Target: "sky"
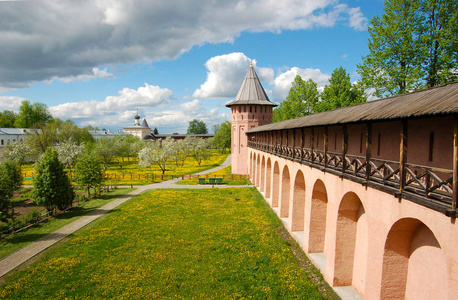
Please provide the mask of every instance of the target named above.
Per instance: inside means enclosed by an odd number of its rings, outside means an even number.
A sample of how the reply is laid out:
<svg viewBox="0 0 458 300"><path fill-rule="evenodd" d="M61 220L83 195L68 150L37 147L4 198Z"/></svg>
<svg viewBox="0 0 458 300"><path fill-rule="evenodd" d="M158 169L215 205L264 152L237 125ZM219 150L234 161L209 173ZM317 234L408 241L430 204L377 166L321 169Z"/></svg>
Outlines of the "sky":
<svg viewBox="0 0 458 300"><path fill-rule="evenodd" d="M322 90L334 69L343 66L354 82L358 80L357 65L368 52L368 27L372 18L383 13L383 0L122 0L82 0L54 1L50 0L0 1L0 110L18 110L23 100L45 103L53 117L72 120L80 127L91 126L114 130L133 125L137 113L161 133L185 133L190 121L194 119L203 120L212 134L212 126L230 119L230 109L224 105L235 98L251 61L271 101L279 104L287 95L294 77L298 74L305 80L313 79Z"/></svg>

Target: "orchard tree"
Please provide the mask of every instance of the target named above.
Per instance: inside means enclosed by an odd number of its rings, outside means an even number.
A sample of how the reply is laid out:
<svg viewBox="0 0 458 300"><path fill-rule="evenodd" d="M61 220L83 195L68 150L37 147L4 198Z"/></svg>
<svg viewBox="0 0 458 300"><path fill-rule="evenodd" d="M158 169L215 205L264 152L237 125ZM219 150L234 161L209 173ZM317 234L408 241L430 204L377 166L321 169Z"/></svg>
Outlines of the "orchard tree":
<svg viewBox="0 0 458 300"><path fill-rule="evenodd" d="M80 185L86 188L89 199L91 196L90 189L93 188L95 189L102 184L103 178L103 174L102 163L99 156L98 156L93 153L83 155L79 158L75 166L75 181Z"/></svg>
<svg viewBox="0 0 458 300"><path fill-rule="evenodd" d="M56 151L50 148L45 151L45 152L40 159L35 165L36 175L33 181L33 195L35 202L39 205L44 205L49 213L57 209L64 210L72 205L74 197L74 193L68 177L64 170L64 165L58 160L58 156Z"/></svg>
<svg viewBox="0 0 458 300"><path fill-rule="evenodd" d="M315 112L321 112L366 102L367 97L364 90L360 84L352 84L350 80L350 76L346 73L345 68L341 67L334 70L329 80L330 84L326 86L321 94L321 101L318 102L315 107Z"/></svg>
<svg viewBox="0 0 458 300"><path fill-rule="evenodd" d="M14 142L6 145L3 152L2 152L0 156L2 161L6 161L10 160L15 162L19 165L22 166L25 162L27 160L36 157L35 153L30 147L29 143L18 140Z"/></svg>
<svg viewBox="0 0 458 300"><path fill-rule="evenodd" d="M73 167L76 163L79 156L81 156L84 152L84 144L79 145L74 142L70 140L67 141L60 144L56 146L56 149L58 156L59 161L64 164L65 167L70 170L70 174L71 172Z"/></svg>
<svg viewBox="0 0 458 300"><path fill-rule="evenodd" d="M227 148L231 149L231 122L227 121L224 121L219 127L212 141L214 147L222 149L222 153L226 153L225 152Z"/></svg>
<svg viewBox="0 0 458 300"><path fill-rule="evenodd" d="M139 165L143 167L150 167L153 165L157 165L161 170L163 176L167 170L166 168L168 160L172 158L175 141L169 137L167 139L162 141L156 141L151 143L151 146L143 148L138 154L139 158Z"/></svg>
<svg viewBox="0 0 458 300"><path fill-rule="evenodd" d="M273 122L291 119L311 114L315 111L315 107L318 101L319 97L319 93L317 88L317 84L311 79L307 81L303 80L300 75L297 75L294 80L291 88L287 97L273 112Z"/></svg>
<svg viewBox="0 0 458 300"><path fill-rule="evenodd" d="M211 139L196 138L194 144L193 142L192 155L194 159L195 159L198 165L199 167L204 159L205 160L206 160L210 158L212 154L210 148L212 143Z"/></svg>
<svg viewBox="0 0 458 300"><path fill-rule="evenodd" d="M193 119L193 120L189 122L189 125L187 130L187 134L207 134L208 132L206 125L204 122L196 119Z"/></svg>

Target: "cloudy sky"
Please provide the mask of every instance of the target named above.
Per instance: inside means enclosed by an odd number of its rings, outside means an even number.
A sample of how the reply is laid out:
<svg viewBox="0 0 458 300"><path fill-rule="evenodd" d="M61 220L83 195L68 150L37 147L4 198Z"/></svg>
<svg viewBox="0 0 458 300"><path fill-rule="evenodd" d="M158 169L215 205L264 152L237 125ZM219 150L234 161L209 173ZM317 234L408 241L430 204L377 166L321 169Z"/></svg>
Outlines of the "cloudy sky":
<svg viewBox="0 0 458 300"><path fill-rule="evenodd" d="M185 133L190 120L197 119L204 121L208 128L229 119L230 110L223 105L235 97L251 61L271 100L279 104L286 96L297 73L305 79L312 78L323 88L334 69L343 66L354 80L358 79L355 66L367 52L368 24L372 17L383 13L383 0L156 0L84 0L54 1L50 0L0 1L0 110L18 110L22 100L45 103L54 117L73 120L80 126L91 125L115 130L132 125L137 110L142 118L146 118L151 128L157 127L160 133Z"/></svg>

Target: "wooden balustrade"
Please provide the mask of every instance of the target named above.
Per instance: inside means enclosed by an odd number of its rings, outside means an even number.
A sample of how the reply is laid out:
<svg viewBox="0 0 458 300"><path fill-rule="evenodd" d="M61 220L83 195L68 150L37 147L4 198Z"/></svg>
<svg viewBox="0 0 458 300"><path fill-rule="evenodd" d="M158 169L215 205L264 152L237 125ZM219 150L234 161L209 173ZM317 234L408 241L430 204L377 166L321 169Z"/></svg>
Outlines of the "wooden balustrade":
<svg viewBox="0 0 458 300"><path fill-rule="evenodd" d="M368 184L371 183L376 187L382 186L395 189L401 192L394 193L400 197L407 193L433 200L441 205L452 206L453 192L453 170L435 168L408 163L404 163L403 167L405 171L405 182L400 182L404 179L401 175L401 163L397 161L384 160L359 156L348 153L339 153L315 149L274 144L260 143L249 141L248 146L252 148L276 155L277 156L327 170L333 170L349 179Z"/></svg>

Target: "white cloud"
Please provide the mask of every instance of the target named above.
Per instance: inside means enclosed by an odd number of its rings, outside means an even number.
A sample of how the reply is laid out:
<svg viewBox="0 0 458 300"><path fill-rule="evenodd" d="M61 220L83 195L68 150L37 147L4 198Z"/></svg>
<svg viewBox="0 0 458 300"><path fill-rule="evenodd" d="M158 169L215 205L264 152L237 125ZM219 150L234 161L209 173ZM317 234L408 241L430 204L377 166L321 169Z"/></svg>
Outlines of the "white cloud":
<svg viewBox="0 0 458 300"><path fill-rule="evenodd" d="M145 83L145 87L140 87L136 90L128 88L124 88L120 91L118 96L109 96L103 101L86 101L66 103L55 106L49 108L51 113L54 117L58 117L62 119L71 119L75 120L82 119L94 119L96 123L100 117L109 115L114 124L126 119L125 111L134 108L144 109L158 106L158 105L171 102L174 98L172 91Z"/></svg>
<svg viewBox="0 0 458 300"><path fill-rule="evenodd" d="M273 91L273 99L278 102L280 102L285 99L288 94L289 90L291 89L292 83L297 75L300 75L304 81L311 79L316 82L319 90L323 90L324 86L328 84L329 82L330 75L324 74L318 69L309 68L305 69L301 69L297 67L294 67L289 70L282 73L275 78L275 85Z"/></svg>
<svg viewBox="0 0 458 300"><path fill-rule="evenodd" d="M0 32L0 54L0 89L22 88L32 83L54 79L69 80L86 80L110 76L98 67L109 65L113 66L144 61L148 62L166 58L172 59L196 45L211 43L231 42L243 32L280 32L284 30L312 29L318 27L329 27L341 24L360 30L366 26L367 20L362 14L359 7L350 8L345 4L339 4L340 0L282 0L256 0L248 1L238 0L216 1L210 0L192 1L170 0L155 1L143 0L89 0L57 2L50 0L20 2L16 1L2 2Z"/></svg>
<svg viewBox="0 0 458 300"><path fill-rule="evenodd" d="M12 110L18 112L20 106L22 101L27 100L27 99L21 97L11 96L0 96L0 111L8 110Z"/></svg>
<svg viewBox="0 0 458 300"><path fill-rule="evenodd" d="M367 30L368 24L368 19L364 16L359 7L355 8L349 8L348 10L350 27L355 29L361 31Z"/></svg>
<svg viewBox="0 0 458 300"><path fill-rule="evenodd" d="M231 53L224 55L216 56L209 59L205 64L206 68L208 69L206 82L198 89L194 92L193 97L201 99L230 98L234 98L236 95L241 85L247 71L250 65L251 59L242 53ZM271 68L257 68L255 59L253 61L253 65L260 80L262 81L273 82L274 72Z"/></svg>
<svg viewBox="0 0 458 300"><path fill-rule="evenodd" d="M58 80L62 82L67 83L77 81L88 81L99 78L113 78L114 76L112 73L108 72L106 68L101 70L102 69L97 68L93 67L95 68L92 68L92 73L86 74L81 74L76 76L62 77L54 77L49 81Z"/></svg>
<svg viewBox="0 0 458 300"><path fill-rule="evenodd" d="M163 110L165 111L151 113L146 115L150 127L155 128L153 127L161 128L159 133L172 133L174 132L185 133L191 120L195 119L203 121L206 125L210 133L211 129L211 126L215 124L219 124L230 119L230 113L228 110L220 114L219 108L215 108L208 110L199 100L195 99L195 100L181 104L174 110Z"/></svg>

